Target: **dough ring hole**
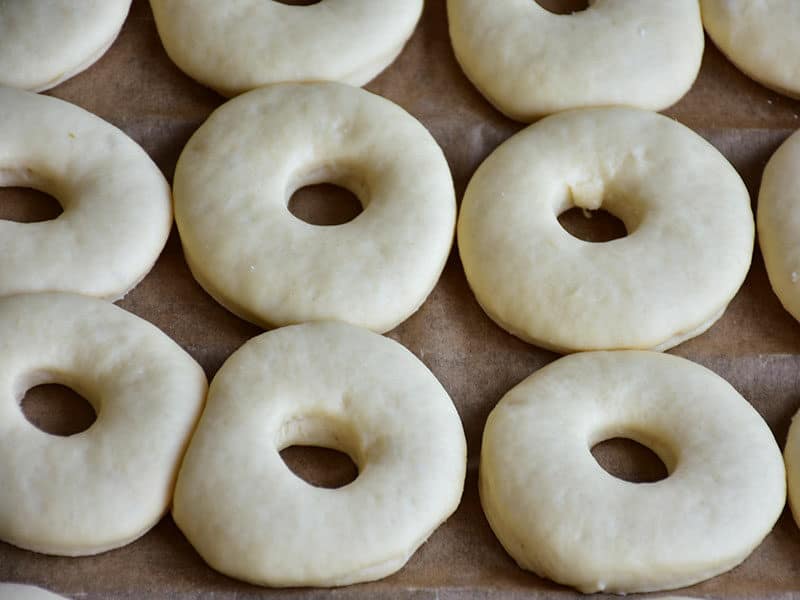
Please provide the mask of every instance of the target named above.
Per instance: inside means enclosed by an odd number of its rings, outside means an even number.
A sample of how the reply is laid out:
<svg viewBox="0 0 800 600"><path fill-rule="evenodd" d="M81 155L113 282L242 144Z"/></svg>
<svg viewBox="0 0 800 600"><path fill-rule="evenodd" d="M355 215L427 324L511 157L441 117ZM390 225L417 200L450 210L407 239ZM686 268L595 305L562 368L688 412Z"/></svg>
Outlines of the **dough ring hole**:
<svg viewBox="0 0 800 600"><path fill-rule="evenodd" d="M590 6L591 2L590 0L535 0L540 6L551 13L563 15L568 15L586 10Z"/></svg>
<svg viewBox="0 0 800 600"><path fill-rule="evenodd" d="M559 215L558 220L563 229L575 238L592 243L603 243L626 237L629 233L623 221L604 209L590 210L577 207L572 207Z"/></svg>
<svg viewBox="0 0 800 600"><path fill-rule="evenodd" d="M49 434L64 437L74 435L89 429L96 420L97 416L93 406L82 396L67 386L52 383L33 386L26 391L20 403L22 412L26 419L38 429Z"/></svg>
<svg viewBox="0 0 800 600"><path fill-rule="evenodd" d="M35 223L53 220L63 213L63 207L55 198L46 193L32 188L22 187L0 187L0 220L11 221L21 223Z"/></svg>
<svg viewBox="0 0 800 600"><path fill-rule="evenodd" d="M334 184L322 183L302 187L292 194L288 206L290 212L297 218L312 225L321 226L341 225L350 222L363 212L363 207L357 196L347 189Z"/></svg>
<svg viewBox="0 0 800 600"><path fill-rule="evenodd" d="M619 479L634 483L652 483L666 479L669 475L669 471L666 465L656 453L645 445L625 437L614 437L595 444L591 449L591 453L599 465L609 474Z"/></svg>
<svg viewBox="0 0 800 600"><path fill-rule="evenodd" d="M323 0L273 0L281 4L293 6L309 6L317 4Z"/></svg>
<svg viewBox="0 0 800 600"><path fill-rule="evenodd" d="M359 473L359 467L353 457L356 440L354 432L350 426L336 419L321 417L301 417L292 419L285 424L281 432L278 446L281 457L286 465L295 475L314 487L333 489L344 487L355 480Z"/></svg>

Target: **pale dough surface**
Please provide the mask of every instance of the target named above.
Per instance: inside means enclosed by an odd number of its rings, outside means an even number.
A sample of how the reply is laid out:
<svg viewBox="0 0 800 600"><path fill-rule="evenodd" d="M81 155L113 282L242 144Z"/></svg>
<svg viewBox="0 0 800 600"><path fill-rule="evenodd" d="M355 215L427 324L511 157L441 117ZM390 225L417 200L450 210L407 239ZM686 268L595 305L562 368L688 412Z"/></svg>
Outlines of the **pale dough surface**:
<svg viewBox="0 0 800 600"><path fill-rule="evenodd" d="M171 59L191 77L227 96L233 96L248 90L272 83L311 81L336 81L357 86L366 84L393 62L411 36L422 13L423 0L324 0L311 6L292 6L269 0L150 0L161 40Z"/></svg>
<svg viewBox="0 0 800 600"><path fill-rule="evenodd" d="M329 322L289 326L252 339L226 361L211 384L207 406L181 468L175 494L173 517L195 548L212 567L232 577L267 586L335 586L379 579L397 571L459 504L466 470L466 445L461 422L451 399L430 371L406 349L388 338L345 324ZM348 453L360 470L356 480L338 489L315 488L291 472L279 455L279 450L296 444L325 446Z"/></svg>
<svg viewBox="0 0 800 600"><path fill-rule="evenodd" d="M519 566L586 593L601 591L615 593L644 592L684 587L727 571L742 562L768 534L784 508L786 491L785 474L781 453L766 422L726 381L700 365L666 354L632 351L583 353L565 357L540 370L507 393L490 415L483 436L480 471L481 502L494 532ZM596 443L615 437L631 438L655 451L668 469L669 477L654 483L630 483L608 474L589 452Z"/></svg>
<svg viewBox="0 0 800 600"><path fill-rule="evenodd" d="M704 47L704 34L697 0L672 0L668 2L631 0L595 0L587 10L569 15L552 14L532 0L448 0L448 15L451 40L458 60L469 79L497 109L515 120L530 122L541 116L569 109L613 105L624 105L659 111L675 103L690 89L699 71Z"/></svg>
<svg viewBox="0 0 800 600"><path fill-rule="evenodd" d="M53 196L63 206L63 213L53 220L35 223L22 223L0 220L0 295L31 292L64 291L115 300L123 296L149 272L166 243L172 223L171 195L168 183L146 152L123 132L85 110L61 100L0 86L0 186L18 186L38 189Z"/></svg>
<svg viewBox="0 0 800 600"><path fill-rule="evenodd" d="M39 92L49 89L84 70L96 62L114 42L128 14L131 0L3 0L0 4L0 84Z"/></svg>
<svg viewBox="0 0 800 600"><path fill-rule="evenodd" d="M29 585L6 583L0 583L0 600L63 600L63 597L52 593L41 588Z"/></svg>
<svg viewBox="0 0 800 600"><path fill-rule="evenodd" d="M800 99L800 3L796 0L701 0L703 21L708 34L721 51L743 72L763 85L788 96Z"/></svg>
<svg viewBox="0 0 800 600"><path fill-rule="evenodd" d="M800 132L795 132L778 150L769 161L764 172L759 194L757 215L759 242L772 288L787 311L800 321Z"/></svg>
<svg viewBox="0 0 800 600"><path fill-rule="evenodd" d="M413 314L435 286L449 254L454 233L456 208L452 179L446 159L433 138L419 122L395 104L363 90L337 83L280 84L252 91L226 103L193 135L178 161L174 184L176 220L188 263L196 279L218 301L239 316L267 327L325 319L341 320L382 332L389 330ZM365 210L349 223L328 227L312 226L289 213L288 202L295 189L323 181L349 188L360 200Z"/></svg>
<svg viewBox="0 0 800 600"><path fill-rule="evenodd" d="M16 546L41 553L71 556L95 554L125 545L147 532L168 509L180 462L204 403L206 388L205 374L194 360L155 326L105 301L74 295L57 293L12 296L0 299L0 448L0 479L4 488L0 498L0 539ZM73 389L93 405L98 419L86 431L67 437L46 434L27 421L19 405L27 389L43 383L59 383Z"/></svg>
<svg viewBox="0 0 800 600"><path fill-rule="evenodd" d="M503 328L529 342L557 351L616 349L666 349L703 332L719 318L743 282L751 261L754 239L754 225L748 192L736 171L716 149L692 131L666 117L637 109L611 108L573 111L551 116L527 128L500 146L478 169L466 191L459 220L458 245L467 278L482 308ZM557 222L558 215L575 206L588 209L602 208L623 220L629 236L604 243L588 243L572 236Z"/></svg>
<svg viewBox="0 0 800 600"><path fill-rule="evenodd" d="M795 521L800 528L800 420L796 414L792 420L787 437L787 441L784 452L788 488L789 504Z"/></svg>

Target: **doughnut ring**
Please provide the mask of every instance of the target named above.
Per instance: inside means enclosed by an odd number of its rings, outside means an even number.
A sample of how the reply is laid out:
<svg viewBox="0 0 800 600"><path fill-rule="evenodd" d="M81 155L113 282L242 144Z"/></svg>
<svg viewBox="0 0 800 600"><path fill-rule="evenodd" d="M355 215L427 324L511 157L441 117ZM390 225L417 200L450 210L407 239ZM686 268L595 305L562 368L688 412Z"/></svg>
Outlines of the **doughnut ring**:
<svg viewBox="0 0 800 600"><path fill-rule="evenodd" d="M796 524L800 527L800 419L796 413L792 420L787 437L787 441L784 453L788 488L789 504Z"/></svg>
<svg viewBox="0 0 800 600"><path fill-rule="evenodd" d="M760 189L757 214L759 242L771 285L786 310L792 314L794 318L800 320L800 211L797 205L797 191L800 187L800 176L798 172L800 165L800 132L795 132L784 143L772 157L765 168Z"/></svg>
<svg viewBox="0 0 800 600"><path fill-rule="evenodd" d="M206 407L179 474L173 508L175 522L210 566L232 577L265 586L337 586L379 579L399 570L422 543L456 509L462 493L466 466L466 445L460 418L446 391L423 364L397 342L344 323L327 322L298 325L275 330L250 340L227 360L212 382ZM291 445L325 446L347 452L360 470L357 479L338 490L313 487L291 472L278 453Z"/></svg>
<svg viewBox="0 0 800 600"><path fill-rule="evenodd" d="M114 300L123 296L149 272L167 241L172 221L172 210L169 186L159 170L142 148L118 129L78 107L57 99L10 88L0 88L0 186L20 186L38 189L55 197L65 210L55 220L36 223L22 223L0 220L0 295L31 292L64 291Z"/></svg>
<svg viewBox="0 0 800 600"><path fill-rule="evenodd" d="M754 2L750 0L701 0L703 22L709 35L717 47L745 74L765 86L787 96L800 98L800 39L797 34L800 24L800 4L794 0L771 0L767 2Z"/></svg>
<svg viewBox="0 0 800 600"><path fill-rule="evenodd" d="M429 295L444 268L454 236L456 207L451 173L441 149L423 126L394 103L358 88L332 83L313 84L280 84L253 91L230 101L217 110L189 141L176 166L174 185L176 219L188 264L197 281L218 301L240 317L266 327L318 320L341 320L382 332L389 330L413 314ZM349 188L360 200L365 210L349 223L328 227L313 226L293 216L286 207L295 189L323 181Z"/></svg>
<svg viewBox="0 0 800 600"><path fill-rule="evenodd" d="M10 583L0 583L0 600L65 600L62 596L57 595L38 587L29 585Z"/></svg>
<svg viewBox="0 0 800 600"><path fill-rule="evenodd" d="M205 374L193 359L156 327L108 302L72 294L46 293L0 298L0 468L3 492L0 496L0 539L24 549L53 555L80 556L96 554L126 545L148 531L168 509L181 457L203 406L206 389ZM67 437L52 436L33 427L18 406L26 390L40 384L54 382L67 385L90 401L98 415L94 424L83 432Z"/></svg>
<svg viewBox="0 0 800 600"><path fill-rule="evenodd" d="M466 275L479 303L496 323L521 339L558 352L611 349L667 349L707 330L722 314L744 280L751 262L754 239L754 224L748 193L739 175L715 148L689 129L664 116L634 109L612 108L565 112L539 121L505 142L480 166L467 188L459 219L458 244ZM573 237L561 227L556 217L572 207L607 210L622 220L629 236L604 243L589 243Z"/></svg>
<svg viewBox="0 0 800 600"><path fill-rule="evenodd" d="M553 14L531 0L505 0L499 3L480 0L448 0L447 5L451 41L458 61L468 78L496 108L512 119L529 123L545 115L569 109L614 105L623 105L659 111L677 102L691 87L699 72L704 48L704 34L697 0L677 0L670 2L631 2L627 0L593 0L587 10L569 15Z"/></svg>
<svg viewBox="0 0 800 600"><path fill-rule="evenodd" d="M51 88L87 69L104 55L117 37L127 16L132 0L50 0L46 2L24 1L0 2L0 86L9 86L40 92Z"/></svg>
<svg viewBox="0 0 800 600"><path fill-rule="evenodd" d="M334 81L361 86L373 79L396 59L411 36L422 13L423 0L328 0L311 6L290 6L271 0L150 0L160 38L169 56L178 67L194 79L228 97L272 83L312 81Z"/></svg>
<svg viewBox="0 0 800 600"><path fill-rule="evenodd" d="M490 525L506 550L523 568L586 593L602 591L610 593L648 592L691 585L730 570L744 560L768 534L784 508L786 491L783 461L772 432L754 408L723 379L701 366L671 355L636 351L578 353L561 359L540 370L511 390L491 413L484 430L479 479L481 501ZM589 452L596 443L616 437L627 437L651 448L665 464L670 476L658 482L637 484L618 479L604 471Z"/></svg>

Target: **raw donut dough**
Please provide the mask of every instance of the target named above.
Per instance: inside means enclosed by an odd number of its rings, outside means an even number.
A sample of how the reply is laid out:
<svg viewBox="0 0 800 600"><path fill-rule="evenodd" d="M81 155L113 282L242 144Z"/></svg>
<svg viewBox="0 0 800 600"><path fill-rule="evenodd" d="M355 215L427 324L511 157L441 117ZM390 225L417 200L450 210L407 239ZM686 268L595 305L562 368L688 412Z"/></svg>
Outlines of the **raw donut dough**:
<svg viewBox="0 0 800 600"><path fill-rule="evenodd" d="M800 99L800 9L798 0L701 0L703 21L710 37L723 53L742 71L756 81L780 93Z"/></svg>
<svg viewBox="0 0 800 600"><path fill-rule="evenodd" d="M436 142L418 121L389 101L365 91L340 84L316 84L277 84L240 96L218 109L190 140L177 163L174 185L176 219L188 264L197 280L215 299L242 318L266 326L330 319L345 321L381 332L391 329L414 313L432 290L446 263L454 233L456 205L448 164ZM352 190L364 206L364 211L350 223L329 227L313 226L293 216L286 207L294 191L308 184L331 182Z"/></svg>
<svg viewBox="0 0 800 600"><path fill-rule="evenodd" d="M697 0L672 0L668 2L620 0L596 0L584 11L568 15L552 14L532 0L447 0L450 34L456 56L468 78L497 109L515 120L530 122L544 115L574 108L614 105L626 105L659 111L677 102L691 87L699 71L704 47L704 34Z"/></svg>
<svg viewBox="0 0 800 600"><path fill-rule="evenodd" d="M460 419L446 391L420 361L395 341L349 325L331 322L299 325L276 330L251 340L227 360L211 384L207 406L179 473L172 516L195 548L212 567L232 577L267 586L338 586L382 578L400 569L431 533L456 509L462 493L466 466L466 446ZM354 482L335 490L314 487L292 473L279 455L279 450L294 445L319 445L347 452L360 470Z"/></svg>
<svg viewBox="0 0 800 600"><path fill-rule="evenodd" d="M38 587L28 585L7 583L0 583L0 600L63 600L63 597L57 595Z"/></svg>
<svg viewBox="0 0 800 600"><path fill-rule="evenodd" d="M131 0L5 0L0 3L0 85L16 87L36 91L43 91L53 87L90 67L107 51L117 37L129 11Z"/></svg>
<svg viewBox="0 0 800 600"><path fill-rule="evenodd" d="M792 420L787 437L787 441L784 453L788 487L789 504L796 523L800 526L800 419L796 413Z"/></svg>
<svg viewBox="0 0 800 600"><path fill-rule="evenodd" d="M159 520L169 506L179 463L204 403L206 384L204 373L191 357L153 325L109 303L87 297L58 293L14 296L0 299L0 448L0 539L35 552L71 556L91 555L120 547L140 537ZM88 430L66 438L43 433L27 421L19 406L25 391L39 384L54 382L67 385L92 403L98 418Z"/></svg>
<svg viewBox="0 0 800 600"><path fill-rule="evenodd" d="M161 40L171 59L189 76L229 97L270 83L309 81L337 81L357 86L365 85L394 61L412 34L421 15L424 0L324 0L311 6L291 6L270 0L150 0Z"/></svg>
<svg viewBox="0 0 800 600"><path fill-rule="evenodd" d="M172 210L169 186L159 170L142 148L118 129L78 107L57 99L10 88L0 88L0 186L20 186L38 189L55 197L63 207L63 213L54 220L36 223L22 223L0 220L0 296L27 292L66 291L115 300L123 296L149 272L165 244L172 224Z"/></svg>
<svg viewBox="0 0 800 600"><path fill-rule="evenodd" d="M754 224L748 193L738 174L716 149L690 130L664 116L633 109L613 108L573 111L546 118L505 142L482 164L467 187L458 228L459 249L467 277L482 307L500 326L527 341L560 352L607 349L666 349L707 330L722 314L747 275L753 250ZM573 206L589 209L604 208L621 219L630 235L605 243L589 243L573 237L561 227L556 217Z"/></svg>
<svg viewBox="0 0 800 600"><path fill-rule="evenodd" d="M765 421L726 381L705 368L678 357L656 353L627 351L584 353L563 358L540 370L507 393L490 415L483 436L480 470L481 502L490 524L504 547L523 568L586 593L601 591L617 593L646 592L686 586L715 576L737 566L760 544L781 514L785 501L785 472L779 448ZM637 484L614 478L597 463L589 451L596 443L616 437L630 438L655 450L671 474L660 482Z"/></svg>
<svg viewBox="0 0 800 600"><path fill-rule="evenodd" d="M800 320L800 132L796 132L782 145L769 161L764 172L759 195L757 216L759 241L771 285L783 305L796 319Z"/></svg>

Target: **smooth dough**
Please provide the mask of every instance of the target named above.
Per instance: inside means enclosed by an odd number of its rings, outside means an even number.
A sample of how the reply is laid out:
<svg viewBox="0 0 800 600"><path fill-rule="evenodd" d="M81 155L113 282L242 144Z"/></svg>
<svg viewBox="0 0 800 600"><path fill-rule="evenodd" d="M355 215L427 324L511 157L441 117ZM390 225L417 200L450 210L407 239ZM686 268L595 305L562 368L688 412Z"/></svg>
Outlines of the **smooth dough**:
<svg viewBox="0 0 800 600"><path fill-rule="evenodd" d="M795 132L778 150L769 161L764 172L759 194L757 215L759 242L772 288L787 311L800 321L800 132Z"/></svg>
<svg viewBox="0 0 800 600"><path fill-rule="evenodd" d="M62 596L59 596L41 588L29 585L9 583L0 583L0 600L64 600Z"/></svg>
<svg viewBox="0 0 800 600"><path fill-rule="evenodd" d="M55 555L78 556L95 554L123 546L147 532L168 509L179 464L204 403L206 388L205 374L196 362L168 337L151 324L105 301L69 294L45 293L0 298L0 446L0 539L27 550ZM91 403L97 415L95 423L83 432L65 438L44 433L27 421L19 406L26 390L43 383L59 383L70 387Z"/></svg>
<svg viewBox="0 0 800 600"><path fill-rule="evenodd" d="M481 306L501 327L527 341L558 352L611 349L667 349L708 329L722 314L749 272L754 242L754 225L748 192L736 171L715 148L689 129L664 116L631 108L575 110L546 118L506 141L481 165L467 187L459 220L458 245L467 278ZM604 209L623 220L629 236L604 243L590 243L575 238L560 226L557 216L575 206L586 209Z"/></svg>
<svg viewBox="0 0 800 600"><path fill-rule="evenodd" d="M210 566L232 577L267 586L337 586L379 579L399 570L422 543L456 509L462 493L466 466L466 444L460 419L446 391L423 364L397 342L346 324L329 322L298 325L269 332L249 341L226 361L211 384L207 405L180 472L173 507L174 520ZM360 471L356 480L336 490L314 487L292 473L280 457L279 450L295 445L325 446L348 453Z"/></svg>
<svg viewBox="0 0 800 600"><path fill-rule="evenodd" d="M506 394L488 418L483 437L480 470L480 500L492 528L507 551L523 568L586 593L601 591L615 593L646 592L687 586L730 570L744 560L768 534L784 508L786 491L784 466L777 443L763 418L726 381L702 366L672 355L632 351L575 354L557 361L533 374ZM666 465L670 476L655 483L630 483L608 474L589 452L598 442L617 437L630 438L652 449Z"/></svg>
<svg viewBox="0 0 800 600"><path fill-rule="evenodd" d="M219 108L189 141L178 162L174 184L176 220L188 263L196 279L216 300L241 317L265 327L328 319L345 321L381 332L391 329L414 313L433 289L446 263L454 234L456 207L452 179L444 154L424 127L396 104L360 89L340 84L278 84L244 94ZM352 190L365 210L350 223L327 227L313 226L291 215L287 204L294 191L308 184L331 182Z"/></svg>
<svg viewBox="0 0 800 600"><path fill-rule="evenodd" d="M450 36L457 58L468 78L498 110L517 121L530 122L541 116L569 109L614 105L623 105L659 111L675 103L690 89L698 74L704 49L704 34L697 0L672 0L668 2L620 0L596 0L584 11L568 15L552 14L532 0L447 0Z"/></svg>
<svg viewBox="0 0 800 600"><path fill-rule="evenodd" d="M742 71L756 81L782 94L800 99L800 3L796 0L701 0L703 22L710 37L723 53Z"/></svg>
<svg viewBox="0 0 800 600"><path fill-rule="evenodd" d="M127 16L132 0L5 0L0 3L0 85L21 88L37 92L49 89L87 69L105 53L117 37Z"/></svg>
<svg viewBox="0 0 800 600"><path fill-rule="evenodd" d="M800 526L800 419L797 413L792 420L787 437L787 441L784 452L784 457L787 477L789 502L792 514L796 523Z"/></svg>
<svg viewBox="0 0 800 600"><path fill-rule="evenodd" d="M65 291L114 300L123 296L150 271L167 241L172 222L171 193L165 178L144 150L117 128L76 106L58 99L0 86L0 186L19 186L37 189L55 197L63 208L63 213L53 220L36 223L22 223L0 220L0 296L28 292Z"/></svg>
<svg viewBox="0 0 800 600"><path fill-rule="evenodd" d="M324 0L311 6L292 6L268 0L150 0L161 40L171 59L189 76L228 97L272 83L318 81L336 81L357 86L365 85L393 62L411 36L422 13L423 0Z"/></svg>

